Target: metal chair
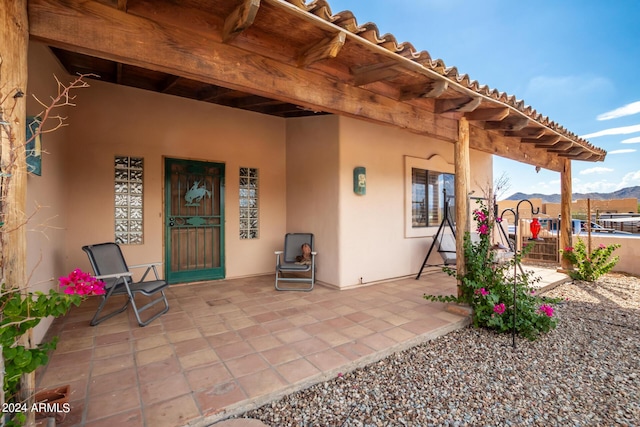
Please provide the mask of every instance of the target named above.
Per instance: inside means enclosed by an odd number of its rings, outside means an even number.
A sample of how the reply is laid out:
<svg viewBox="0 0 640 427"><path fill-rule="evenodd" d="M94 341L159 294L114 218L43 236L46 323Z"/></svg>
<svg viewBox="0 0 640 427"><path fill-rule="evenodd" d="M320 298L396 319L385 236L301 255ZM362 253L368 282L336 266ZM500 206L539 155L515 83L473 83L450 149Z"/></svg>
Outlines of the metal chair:
<svg viewBox="0 0 640 427"><path fill-rule="evenodd" d="M310 233L289 233L285 235L284 251L276 251L276 273L275 288L280 291L284 290L291 291L312 291L315 281L315 259L317 254L314 250L314 236ZM302 246L307 243L311 248L310 256L311 260L299 261L302 254ZM307 285L303 287L295 287L297 286L285 287L281 286L279 282L302 283ZM287 278L285 272L290 275ZM310 275L306 274L310 272Z"/></svg>
<svg viewBox="0 0 640 427"><path fill-rule="evenodd" d="M130 303L139 325L145 326L169 310L169 305L164 290L170 285L164 280L160 279L156 267L159 263L142 264L128 267L119 246L115 243L103 243L81 247L88 256L96 277L105 283L105 293L103 299L90 323L94 326L126 310ZM124 305L118 309L106 315L99 317L107 302L113 295L125 295L127 299ZM141 313L161 302L165 307L145 320L141 320ZM140 281L134 282L129 268L147 268ZM139 308L135 300L136 293L155 298L143 306ZM155 280L144 281L151 270L155 274Z"/></svg>

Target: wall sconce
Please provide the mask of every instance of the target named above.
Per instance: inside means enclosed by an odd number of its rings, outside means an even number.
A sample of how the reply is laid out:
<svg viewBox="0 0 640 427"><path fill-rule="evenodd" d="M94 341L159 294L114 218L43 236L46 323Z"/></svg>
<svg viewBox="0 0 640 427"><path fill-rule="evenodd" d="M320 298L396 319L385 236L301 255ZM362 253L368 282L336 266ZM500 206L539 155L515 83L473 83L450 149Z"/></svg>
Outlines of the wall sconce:
<svg viewBox="0 0 640 427"><path fill-rule="evenodd" d="M355 194L362 195L366 195L366 167L354 167L353 174L353 189Z"/></svg>

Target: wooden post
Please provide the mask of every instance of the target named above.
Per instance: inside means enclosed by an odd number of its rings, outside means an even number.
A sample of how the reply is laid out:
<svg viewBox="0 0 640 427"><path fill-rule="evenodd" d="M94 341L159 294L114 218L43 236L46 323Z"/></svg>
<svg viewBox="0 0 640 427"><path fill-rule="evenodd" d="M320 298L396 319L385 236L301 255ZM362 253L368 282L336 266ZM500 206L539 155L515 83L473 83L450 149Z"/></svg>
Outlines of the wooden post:
<svg viewBox="0 0 640 427"><path fill-rule="evenodd" d="M588 253L590 257L590 255L592 251L591 228L591 201L589 197L587 200L587 220L586 225L587 223L588 245Z"/></svg>
<svg viewBox="0 0 640 427"><path fill-rule="evenodd" d="M27 182L25 152L26 124L26 110L28 38L27 0L0 0L0 78L0 222L4 223L0 228L0 280L7 286L18 288L27 288L26 264L26 186ZM35 382L34 373L24 376L21 383L21 398L31 406ZM31 345L31 333L26 333L20 344L27 346ZM33 425L34 413L27 411L27 425Z"/></svg>
<svg viewBox="0 0 640 427"><path fill-rule="evenodd" d="M572 191L571 160L567 159L564 159L564 167L561 173L561 205L560 209L561 215L561 221L559 229L560 247L563 249L572 246L572 218L571 211ZM572 265L568 260L561 258L561 265L562 269L567 270L571 269Z"/></svg>
<svg viewBox="0 0 640 427"><path fill-rule="evenodd" d="M462 276L466 274L466 260L464 254L464 236L470 230L469 215L470 164L469 155L470 134L468 119L463 117L459 119L458 134L458 138L454 146L455 179L454 183L455 189L455 208L456 212L455 216L456 226L456 266L458 275ZM458 296L462 295L461 283L458 281Z"/></svg>

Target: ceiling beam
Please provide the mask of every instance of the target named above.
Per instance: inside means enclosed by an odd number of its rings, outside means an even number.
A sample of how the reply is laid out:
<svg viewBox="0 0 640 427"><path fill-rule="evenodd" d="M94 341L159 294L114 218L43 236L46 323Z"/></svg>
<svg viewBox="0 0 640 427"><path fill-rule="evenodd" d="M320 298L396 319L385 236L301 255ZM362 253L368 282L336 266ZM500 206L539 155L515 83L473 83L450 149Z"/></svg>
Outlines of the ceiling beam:
<svg viewBox="0 0 640 427"><path fill-rule="evenodd" d="M544 135L538 138L522 138L520 142L527 144L532 144L552 146L559 142L562 138L558 135Z"/></svg>
<svg viewBox="0 0 640 427"><path fill-rule="evenodd" d="M353 82L355 86L362 86L397 76L398 70L394 68L398 65L396 61L390 61L388 62L358 67L351 70L353 77Z"/></svg>
<svg viewBox="0 0 640 427"><path fill-rule="evenodd" d="M226 17L222 33L222 38L223 42L227 43L231 41L241 33L251 26L253 23L260 5L260 0L243 0L240 5L237 6L230 15Z"/></svg>
<svg viewBox="0 0 640 427"><path fill-rule="evenodd" d="M191 33L188 28L158 25L146 18L121 12L97 1L45 0L29 0L30 31L32 38L54 46L128 64L271 98L319 111L324 111L393 126L423 135L428 135L451 143L457 139L457 122L454 118L434 115L415 106L380 95L307 69L303 69L263 56L258 52L246 51L227 43L219 43L213 34L210 38L200 33Z"/></svg>
<svg viewBox="0 0 640 427"><path fill-rule="evenodd" d="M537 139L542 137L546 134L546 129L542 127L536 128L528 127L521 130L515 131L506 131L503 135L510 137L514 137L532 139ZM534 123L529 123L532 124Z"/></svg>
<svg viewBox="0 0 640 427"><path fill-rule="evenodd" d="M448 89L448 81L443 79L429 82L430 83L422 83L414 85L405 86L400 89L400 93L399 100L402 101L420 98L436 98L442 95Z"/></svg>
<svg viewBox="0 0 640 427"><path fill-rule="evenodd" d="M213 85L207 85L201 89L197 91L197 99L201 101L210 102L215 102L235 90L224 87Z"/></svg>
<svg viewBox="0 0 640 427"><path fill-rule="evenodd" d="M436 99L435 112L438 114L454 112L470 112L475 110L479 106L482 101L482 97L464 97L460 98Z"/></svg>
<svg viewBox="0 0 640 427"><path fill-rule="evenodd" d="M126 12L127 10L127 0L117 0L117 6L118 10Z"/></svg>
<svg viewBox="0 0 640 427"><path fill-rule="evenodd" d="M507 107L501 107L499 108L480 108L472 112L466 113L465 116L469 121L501 121L507 118L510 113L510 109Z"/></svg>
<svg viewBox="0 0 640 427"><path fill-rule="evenodd" d="M486 121L484 124L484 129L489 130L516 131L524 129L529 123L530 119L526 117L511 117L507 119L500 121Z"/></svg>
<svg viewBox="0 0 640 427"><path fill-rule="evenodd" d="M297 62L299 67L305 68L316 62L336 57L346 41L346 34L343 32L338 32L335 36L325 39L308 49L301 55L299 57Z"/></svg>
<svg viewBox="0 0 640 427"><path fill-rule="evenodd" d="M166 93L176 85L180 79L180 77L178 76L173 75L169 75L159 84L157 89L159 92Z"/></svg>

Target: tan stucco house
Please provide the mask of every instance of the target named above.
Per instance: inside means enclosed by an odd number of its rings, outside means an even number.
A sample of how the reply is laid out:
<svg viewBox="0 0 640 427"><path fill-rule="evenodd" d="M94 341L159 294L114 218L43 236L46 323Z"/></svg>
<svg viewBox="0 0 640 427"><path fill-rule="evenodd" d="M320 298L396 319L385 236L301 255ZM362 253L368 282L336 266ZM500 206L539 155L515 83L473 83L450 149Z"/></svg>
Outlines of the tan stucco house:
<svg viewBox="0 0 640 427"><path fill-rule="evenodd" d="M606 153L541 115L514 97L483 86L390 35L381 35L374 24L359 25L351 12L333 13L327 1L278 0L172 1L105 0L83 1L37 0L0 0L2 11L27 19L29 37L12 44L29 58L13 86L26 88L24 110L16 112L21 124L43 109L30 95L46 100L57 92L54 74L61 82L73 81L75 73L96 73L85 78L91 87L75 90L74 106L62 110L67 126L42 136L41 175L30 173L26 178L26 214L30 217L26 245L26 269L31 284L43 288L55 286L55 279L75 268L90 270L82 245L119 240L129 264L163 260L165 275L173 284L274 273L275 255L287 232L312 232L316 239L318 281L338 289L417 274L442 215L440 194L446 184L455 195L458 229L468 230L468 193L479 193L492 182L492 155L498 155L560 172L566 201L570 201L571 160L602 161ZM366 191L354 191L355 168L365 168Z"/></svg>

